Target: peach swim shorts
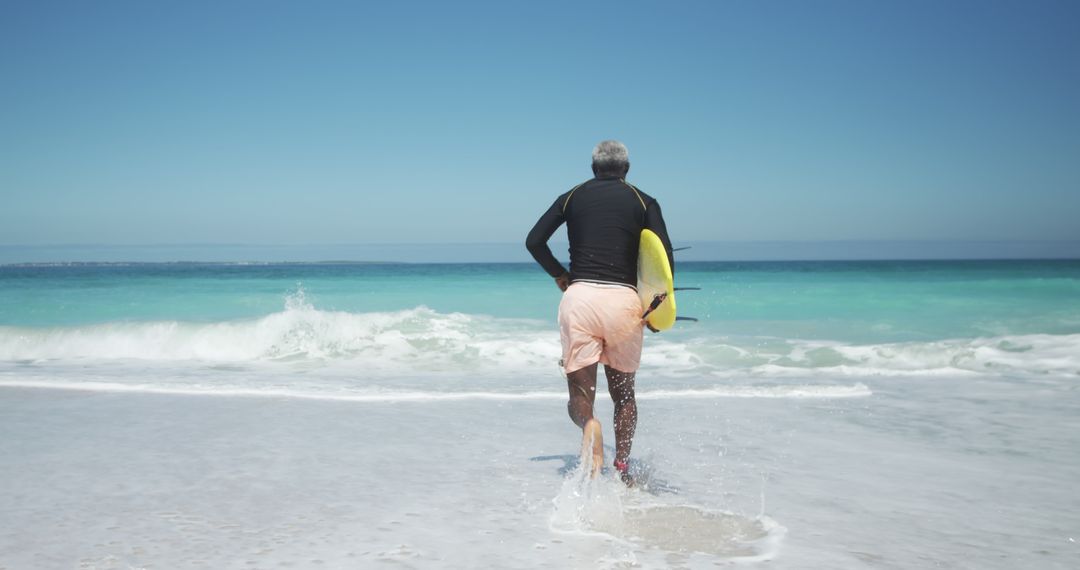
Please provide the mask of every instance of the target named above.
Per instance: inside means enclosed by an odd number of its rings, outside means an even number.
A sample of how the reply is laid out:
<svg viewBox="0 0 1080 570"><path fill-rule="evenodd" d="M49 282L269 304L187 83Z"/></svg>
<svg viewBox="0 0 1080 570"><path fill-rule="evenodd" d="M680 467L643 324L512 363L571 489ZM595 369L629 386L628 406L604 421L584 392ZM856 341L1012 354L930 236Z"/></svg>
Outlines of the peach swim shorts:
<svg viewBox="0 0 1080 570"><path fill-rule="evenodd" d="M635 372L639 366L643 340L642 307L637 292L630 287L578 281L571 284L564 293L559 306L558 317L562 345L563 369L569 373L599 362L622 372Z"/></svg>

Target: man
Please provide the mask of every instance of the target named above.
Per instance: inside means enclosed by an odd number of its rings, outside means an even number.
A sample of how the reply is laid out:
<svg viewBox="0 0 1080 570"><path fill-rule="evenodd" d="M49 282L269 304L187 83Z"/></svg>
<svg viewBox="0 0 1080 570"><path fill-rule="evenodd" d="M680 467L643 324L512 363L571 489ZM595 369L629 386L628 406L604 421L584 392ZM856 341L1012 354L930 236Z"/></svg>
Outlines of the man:
<svg viewBox="0 0 1080 570"><path fill-rule="evenodd" d="M591 449L593 458L592 473L595 477L603 463L601 428L593 413L598 362L603 364L610 394L615 405L614 428L616 439L615 467L626 484L632 484L628 464L637 418L634 384L642 347L643 309L636 291L638 250L641 230L649 228L660 237L672 262L671 246L659 204L652 198L624 180L630 166L627 148L617 140L602 141L594 148L592 167L594 178L579 185L559 197L537 222L527 237L526 247L564 293L558 312L562 350L562 364L567 376L569 393L568 412L573 422L583 430L583 456ZM570 272L556 260L547 244L548 239L565 221L570 245Z"/></svg>

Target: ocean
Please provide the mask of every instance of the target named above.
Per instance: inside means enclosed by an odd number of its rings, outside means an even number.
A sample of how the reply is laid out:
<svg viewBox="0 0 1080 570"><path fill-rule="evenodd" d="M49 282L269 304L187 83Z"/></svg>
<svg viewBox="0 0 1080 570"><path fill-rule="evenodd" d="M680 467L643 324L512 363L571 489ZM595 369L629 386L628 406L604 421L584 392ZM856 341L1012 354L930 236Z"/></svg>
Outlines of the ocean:
<svg viewBox="0 0 1080 570"><path fill-rule="evenodd" d="M0 568L367 567L699 568L733 564L780 568L1077 568L1080 560L1080 261L685 262L677 265L678 296L679 313L699 319L647 337L637 383L640 419L631 465L640 487L625 490L607 469L600 481L588 481L576 458L581 434L567 419L555 316L560 293L537 265L513 263L72 263L0 265L0 548ZM611 404L599 386L597 414L611 444Z"/></svg>

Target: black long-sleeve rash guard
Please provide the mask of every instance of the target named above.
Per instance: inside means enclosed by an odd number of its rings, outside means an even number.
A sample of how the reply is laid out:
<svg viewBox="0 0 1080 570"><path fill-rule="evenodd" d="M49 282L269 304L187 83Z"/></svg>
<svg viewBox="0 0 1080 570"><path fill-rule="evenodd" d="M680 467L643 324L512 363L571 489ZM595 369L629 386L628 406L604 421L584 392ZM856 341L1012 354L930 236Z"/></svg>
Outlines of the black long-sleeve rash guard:
<svg viewBox="0 0 1080 570"><path fill-rule="evenodd" d="M570 248L570 281L587 281L625 285L637 287L637 262L641 231L647 228L656 233L664 244L673 272L674 268L672 248L660 207L656 200L619 178L593 178L560 196L541 217L529 233L526 242L526 247L548 274L557 277L567 272L552 253L546 242L562 223L566 222Z"/></svg>

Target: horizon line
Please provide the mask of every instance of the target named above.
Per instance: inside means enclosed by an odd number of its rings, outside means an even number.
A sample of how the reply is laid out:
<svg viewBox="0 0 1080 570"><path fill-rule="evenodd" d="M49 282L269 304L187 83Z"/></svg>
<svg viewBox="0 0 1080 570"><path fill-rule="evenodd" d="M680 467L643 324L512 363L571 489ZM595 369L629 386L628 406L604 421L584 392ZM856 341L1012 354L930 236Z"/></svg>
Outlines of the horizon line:
<svg viewBox="0 0 1080 570"><path fill-rule="evenodd" d="M186 260L172 261L64 261L0 263L0 268L7 267L103 266L174 265L239 266L308 265L530 265L536 265L535 261L380 261L358 260L330 260L308 261L286 260L264 261L254 260L210 261ZM681 265L712 263L732 264L737 263L862 263L889 262L938 263L963 262L1024 262L1057 261L1080 261L1080 256L1073 257L1005 257L1001 258L985 257L951 258L851 258L837 259L833 258L779 259L706 259L681 261Z"/></svg>
<svg viewBox="0 0 1080 570"><path fill-rule="evenodd" d="M70 243L62 242L35 244L13 243L0 243L0 248L43 248L56 247L79 248L108 248L121 247L142 248L165 247L329 247L352 246L431 246L518 245L519 241L389 241L385 242L371 241L366 242L255 243L251 242L181 242L131 243ZM970 244L1010 243L1023 244L1049 243L1064 244L1080 244L1080 237L1065 239L1011 239L1007 238L953 239L941 238L867 239L855 238L833 239L690 239L682 240L678 243L723 244L829 244L852 243L881 243L932 244L937 243ZM563 240L555 240L548 243L562 244L567 242Z"/></svg>

